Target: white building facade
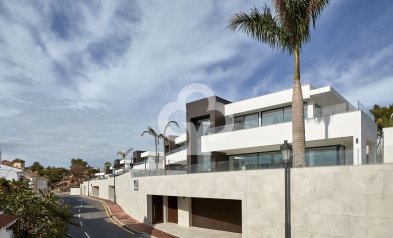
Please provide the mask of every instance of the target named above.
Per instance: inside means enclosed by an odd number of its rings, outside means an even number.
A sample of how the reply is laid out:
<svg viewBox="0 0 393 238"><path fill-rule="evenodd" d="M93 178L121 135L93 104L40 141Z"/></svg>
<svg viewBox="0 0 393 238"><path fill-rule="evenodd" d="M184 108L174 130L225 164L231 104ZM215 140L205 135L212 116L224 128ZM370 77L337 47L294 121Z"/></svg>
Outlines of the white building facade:
<svg viewBox="0 0 393 238"><path fill-rule="evenodd" d="M20 169L13 167L0 164L0 177L10 181L13 180L19 180L20 178L20 173L24 172Z"/></svg>
<svg viewBox="0 0 393 238"><path fill-rule="evenodd" d="M186 107L187 134L178 137L165 146L167 170L185 173L180 175L149 176L163 173L135 173L135 171L148 169L144 164L135 164L131 172L117 176L115 186L113 179L90 181L91 195L111 200L115 190L118 204L128 213L139 221L151 224L156 224L168 222L188 227L192 226L225 231L245 237L284 237L284 173L280 146L285 140L292 141L292 89L279 92L237 102L231 102L215 96L188 103ZM376 163L376 152L377 130L372 117L349 102L331 87L315 88L307 85L302 87L305 112L306 168L291 169L293 178L291 185L292 231L293 237L390 237L393 231L393 186L393 167L389 165L358 166ZM81 191L86 195L88 183L83 182ZM133 153L142 157L143 151ZM364 227L377 227L366 231Z"/></svg>

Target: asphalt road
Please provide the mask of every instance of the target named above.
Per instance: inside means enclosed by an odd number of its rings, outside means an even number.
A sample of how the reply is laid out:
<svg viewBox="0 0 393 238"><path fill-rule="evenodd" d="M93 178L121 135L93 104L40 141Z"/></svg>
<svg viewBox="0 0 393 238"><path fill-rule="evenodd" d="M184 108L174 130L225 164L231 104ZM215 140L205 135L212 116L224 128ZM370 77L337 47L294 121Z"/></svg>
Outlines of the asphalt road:
<svg viewBox="0 0 393 238"><path fill-rule="evenodd" d="M83 226L78 227L73 225L69 225L69 234L74 238L131 238L147 237L146 235L138 234L132 232L124 229L113 223L108 217L104 207L100 202L93 200L77 196L62 195L61 196L66 204L69 204L72 209L73 214L78 218L74 220Z"/></svg>

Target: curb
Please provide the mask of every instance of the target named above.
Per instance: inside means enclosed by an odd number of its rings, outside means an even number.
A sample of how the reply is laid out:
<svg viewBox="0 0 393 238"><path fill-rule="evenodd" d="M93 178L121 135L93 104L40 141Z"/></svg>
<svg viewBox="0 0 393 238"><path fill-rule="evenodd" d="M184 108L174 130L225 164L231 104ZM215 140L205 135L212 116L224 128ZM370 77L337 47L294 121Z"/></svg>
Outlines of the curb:
<svg viewBox="0 0 393 238"><path fill-rule="evenodd" d="M135 235L147 235L153 237L152 235L142 232L135 230L127 226L116 218L112 213L110 209L106 203L102 200L93 197L83 196L82 197L93 200L99 202L103 205L104 208L108 218L112 221L112 223L116 225L122 229Z"/></svg>

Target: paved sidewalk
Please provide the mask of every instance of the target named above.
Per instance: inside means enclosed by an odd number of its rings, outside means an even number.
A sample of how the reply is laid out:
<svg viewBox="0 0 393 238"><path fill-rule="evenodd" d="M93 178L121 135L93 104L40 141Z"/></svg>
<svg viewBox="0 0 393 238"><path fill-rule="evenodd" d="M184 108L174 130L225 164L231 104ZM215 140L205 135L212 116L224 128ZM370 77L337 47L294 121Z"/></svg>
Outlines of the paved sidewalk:
<svg viewBox="0 0 393 238"><path fill-rule="evenodd" d="M88 197L91 198L96 199L102 201L106 207L110 215L122 224L124 227L137 232L143 232L158 238L177 238L177 237L150 226L147 225L138 221L130 216L124 212L122 208L118 205L109 200L99 198L95 197Z"/></svg>

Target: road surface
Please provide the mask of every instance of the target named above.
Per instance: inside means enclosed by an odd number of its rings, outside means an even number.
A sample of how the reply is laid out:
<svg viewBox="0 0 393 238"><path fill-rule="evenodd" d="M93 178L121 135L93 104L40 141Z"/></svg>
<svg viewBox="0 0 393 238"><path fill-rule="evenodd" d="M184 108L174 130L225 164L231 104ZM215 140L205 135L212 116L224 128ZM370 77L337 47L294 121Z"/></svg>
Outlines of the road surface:
<svg viewBox="0 0 393 238"><path fill-rule="evenodd" d="M71 207L73 214L77 217L74 222L78 222L83 226L79 227L72 225L69 226L69 234L74 238L131 238L138 238L149 237L145 234L138 234L124 229L115 224L109 219L104 207L101 202L77 196L61 195L61 196L65 203Z"/></svg>

